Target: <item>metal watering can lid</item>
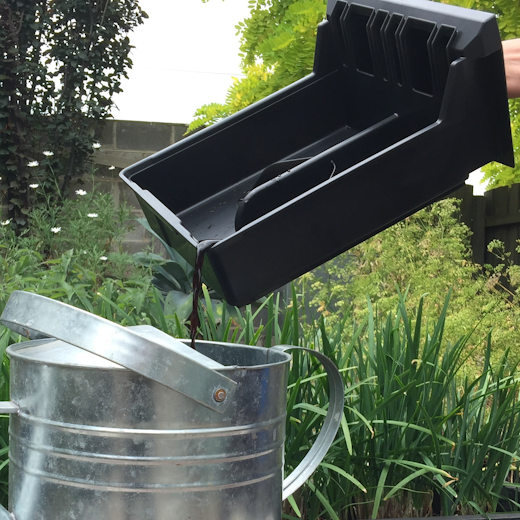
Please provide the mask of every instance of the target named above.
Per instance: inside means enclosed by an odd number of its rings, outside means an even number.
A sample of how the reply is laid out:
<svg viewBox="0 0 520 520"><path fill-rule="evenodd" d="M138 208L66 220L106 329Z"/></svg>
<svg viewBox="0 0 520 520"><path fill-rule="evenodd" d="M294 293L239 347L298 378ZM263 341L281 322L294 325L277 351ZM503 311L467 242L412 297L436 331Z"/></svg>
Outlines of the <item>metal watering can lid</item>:
<svg viewBox="0 0 520 520"><path fill-rule="evenodd" d="M236 390L237 383L216 371L220 365L204 355L193 350L181 342L157 330L151 334L152 327L138 327L126 328L95 315L66 304L35 294L22 291L13 291L0 318L4 325L30 339L40 339L46 337L53 337L106 359L155 381L184 395L215 411L224 412Z"/></svg>

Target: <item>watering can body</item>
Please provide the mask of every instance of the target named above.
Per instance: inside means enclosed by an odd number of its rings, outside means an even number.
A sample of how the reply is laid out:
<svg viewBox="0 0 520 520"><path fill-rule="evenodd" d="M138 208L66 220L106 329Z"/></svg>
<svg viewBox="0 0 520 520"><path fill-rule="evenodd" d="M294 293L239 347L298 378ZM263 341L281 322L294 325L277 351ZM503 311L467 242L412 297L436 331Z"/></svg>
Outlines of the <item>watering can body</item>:
<svg viewBox="0 0 520 520"><path fill-rule="evenodd" d="M11 363L11 402L0 404L0 411L10 412L10 449L9 512L0 510L0 520L170 520L174 518L197 520L280 520L282 499L299 487L320 461L333 439L339 423L343 404L341 378L330 381L336 396L317 442L288 480L283 480L283 456L285 432L287 368L291 358L284 347L265 348L197 341L197 355L206 357L219 368L217 372L234 383L233 391L227 388L225 408L209 407L142 374L67 342L54 339L38 339L8 347ZM150 327L132 331L108 322L111 328L123 329L125 333L150 338ZM204 380L192 380L192 386L207 385ZM328 374L335 369L330 361L325 361ZM213 396L221 396L214 388L209 388Z"/></svg>
<svg viewBox="0 0 520 520"><path fill-rule="evenodd" d="M267 365L263 350L230 345L197 344L199 351L211 353L218 359L227 356L241 367L229 370L229 375L239 384L236 398L222 415L154 381L65 343L51 340L38 340L10 348L12 379L12 399L21 409L10 418L10 507L17 520L91 520L95 518L106 520L211 519L280 519L285 420L286 370L290 355L274 351Z"/></svg>

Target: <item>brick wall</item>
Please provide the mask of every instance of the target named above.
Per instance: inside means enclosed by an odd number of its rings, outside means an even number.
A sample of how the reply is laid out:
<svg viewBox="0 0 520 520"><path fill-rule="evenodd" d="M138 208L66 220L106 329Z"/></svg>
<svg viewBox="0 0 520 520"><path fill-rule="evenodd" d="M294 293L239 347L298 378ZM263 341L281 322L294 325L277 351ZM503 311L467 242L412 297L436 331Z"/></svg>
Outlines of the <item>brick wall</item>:
<svg viewBox="0 0 520 520"><path fill-rule="evenodd" d="M143 213L132 190L127 187L119 177L119 172L124 168L131 165L140 160L181 140L188 126L179 124L156 123L110 120L106 125L100 141L101 148L95 151L94 161L97 169L95 179L103 191L109 192L113 195L116 206L125 200L132 208L132 212L135 217L142 217ZM138 224L135 229L128 234L123 244L125 250L131 253L145 250L151 243L150 235Z"/></svg>

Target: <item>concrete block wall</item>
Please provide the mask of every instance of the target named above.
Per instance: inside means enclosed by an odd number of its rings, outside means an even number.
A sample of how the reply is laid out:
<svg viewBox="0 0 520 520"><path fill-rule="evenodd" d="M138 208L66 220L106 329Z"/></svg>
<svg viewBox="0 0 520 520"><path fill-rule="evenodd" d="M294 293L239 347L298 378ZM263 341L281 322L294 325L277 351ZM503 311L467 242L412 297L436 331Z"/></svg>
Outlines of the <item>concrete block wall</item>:
<svg viewBox="0 0 520 520"><path fill-rule="evenodd" d="M131 207L134 218L142 217L143 213L132 190L128 188L119 177L119 173L122 169L131 165L144 158L181 140L187 129L187 125L162 123L109 120L106 125L100 140L101 148L97 149L94 156L94 162L97 169L94 179L100 189L113 195L116 206L125 200ZM150 234L141 226L137 224L134 230L128 233L123 244L124 249L130 253L145 251L152 242Z"/></svg>

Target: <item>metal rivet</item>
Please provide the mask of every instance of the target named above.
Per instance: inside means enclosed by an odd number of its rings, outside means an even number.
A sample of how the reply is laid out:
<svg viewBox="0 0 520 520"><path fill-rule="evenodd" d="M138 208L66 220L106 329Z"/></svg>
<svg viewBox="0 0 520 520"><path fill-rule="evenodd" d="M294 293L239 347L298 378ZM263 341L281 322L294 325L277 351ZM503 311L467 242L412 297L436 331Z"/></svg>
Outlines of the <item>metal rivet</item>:
<svg viewBox="0 0 520 520"><path fill-rule="evenodd" d="M224 401L226 398L226 391L223 389L218 389L214 392L214 396L213 396L215 401L220 402Z"/></svg>

